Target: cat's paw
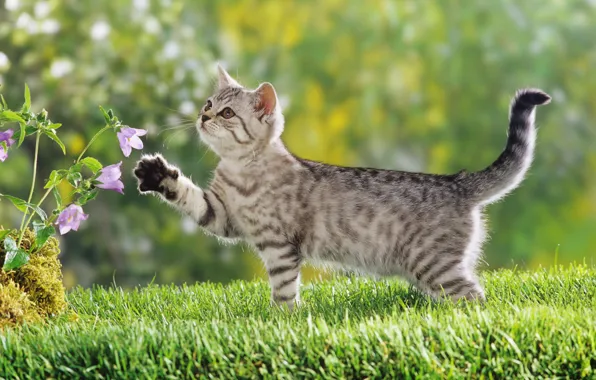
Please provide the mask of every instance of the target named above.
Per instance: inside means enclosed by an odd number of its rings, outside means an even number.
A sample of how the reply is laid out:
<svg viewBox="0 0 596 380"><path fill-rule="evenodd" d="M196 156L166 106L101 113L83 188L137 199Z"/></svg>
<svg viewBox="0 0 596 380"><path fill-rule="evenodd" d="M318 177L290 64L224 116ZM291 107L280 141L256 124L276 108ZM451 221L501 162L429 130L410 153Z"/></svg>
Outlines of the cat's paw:
<svg viewBox="0 0 596 380"><path fill-rule="evenodd" d="M143 156L134 169L134 174L138 181L138 188L141 193L154 192L161 194L168 200L177 199L176 184L180 174L179 170L169 165L165 159L160 154Z"/></svg>

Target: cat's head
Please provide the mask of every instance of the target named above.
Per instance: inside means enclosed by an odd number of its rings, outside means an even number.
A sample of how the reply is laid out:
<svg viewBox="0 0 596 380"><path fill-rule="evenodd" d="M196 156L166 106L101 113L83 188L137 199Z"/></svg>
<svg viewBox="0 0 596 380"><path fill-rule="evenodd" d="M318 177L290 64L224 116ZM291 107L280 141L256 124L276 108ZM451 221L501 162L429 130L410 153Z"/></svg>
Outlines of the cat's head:
<svg viewBox="0 0 596 380"><path fill-rule="evenodd" d="M209 145L212 150L222 158L239 159L247 158L260 152L279 138L283 130L284 120L275 90L270 83L263 83L255 90L246 89L230 76L222 67L218 65L218 86L214 94L207 99L200 112L196 125L202 140Z"/></svg>

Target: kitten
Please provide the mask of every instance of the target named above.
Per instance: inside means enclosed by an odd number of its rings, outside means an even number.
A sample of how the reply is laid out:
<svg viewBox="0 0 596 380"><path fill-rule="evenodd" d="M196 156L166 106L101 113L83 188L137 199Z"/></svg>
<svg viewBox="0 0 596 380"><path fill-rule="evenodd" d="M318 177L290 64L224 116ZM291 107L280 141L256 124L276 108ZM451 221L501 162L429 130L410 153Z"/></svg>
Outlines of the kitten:
<svg viewBox="0 0 596 380"><path fill-rule="evenodd" d="M462 298L484 300L484 292L474 272L485 234L481 213L484 206L501 198L520 184L532 161L536 132L534 124L535 106L549 103L551 97L539 90L529 89L517 91L510 108L508 140L505 149L493 164L480 172L439 175L364 168L337 167L296 157L286 149L280 138L284 127L284 119L273 85L264 82L255 91L244 88L220 67L218 89L206 102L196 123L201 139L221 158L209 188L204 191L159 155L143 156L134 171L139 183L139 192L157 194L180 211L190 216L209 234L234 241L242 240L256 248L268 272L272 299L277 304L287 304L291 309L299 300L300 269L304 260L338 264L343 267L385 276L396 275L402 276L435 298L445 295L454 300Z"/></svg>

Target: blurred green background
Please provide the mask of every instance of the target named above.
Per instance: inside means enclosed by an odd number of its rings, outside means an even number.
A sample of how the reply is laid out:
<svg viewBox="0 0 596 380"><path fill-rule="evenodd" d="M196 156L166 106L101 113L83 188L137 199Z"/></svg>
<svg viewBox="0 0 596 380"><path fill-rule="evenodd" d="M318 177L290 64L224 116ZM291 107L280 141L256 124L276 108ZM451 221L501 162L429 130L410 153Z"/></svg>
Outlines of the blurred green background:
<svg viewBox="0 0 596 380"><path fill-rule="evenodd" d="M491 0L482 1L432 0L385 1L117 0L86 1L74 0L0 0L0 91L14 109L22 103L23 83L30 85L34 109L46 108L54 121L65 125L60 131L70 153L66 158L50 140L42 142L40 174L45 179L53 167L68 165L104 121L97 105L111 107L128 126L149 129L144 152L160 151L201 185L207 185L216 157L199 143L194 129L167 129L191 124L215 82L215 62L221 62L246 86L256 87L262 81L271 81L278 91L287 119L284 140L294 154L331 163L439 173L481 169L493 161L505 145L508 103L517 88L530 86L542 88L553 96L553 103L538 110L539 135L535 163L522 187L488 210L491 239L486 245L483 269L517 266L530 268L574 261L593 263L596 256L596 74L596 0L537 1ZM66 286L116 283L125 287L137 284L206 281L221 282L264 275L261 264L247 247L228 247L202 235L195 224L152 198L138 196L131 173L138 151L124 162L126 195L104 192L85 209L91 215L79 232L66 235L61 242ZM26 197L31 176L32 139L0 166L0 191ZM106 165L123 159L115 136L106 134L90 152ZM0 225L17 226L20 217L4 201L0 205ZM308 268L305 279L317 278L321 273Z"/></svg>

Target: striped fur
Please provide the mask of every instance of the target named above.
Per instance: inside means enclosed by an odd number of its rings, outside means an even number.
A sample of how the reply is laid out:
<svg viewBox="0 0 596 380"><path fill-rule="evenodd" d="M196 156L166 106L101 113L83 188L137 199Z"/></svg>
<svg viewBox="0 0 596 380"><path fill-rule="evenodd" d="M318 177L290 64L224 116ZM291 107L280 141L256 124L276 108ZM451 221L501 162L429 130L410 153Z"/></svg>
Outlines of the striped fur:
<svg viewBox="0 0 596 380"><path fill-rule="evenodd" d="M435 298L445 295L453 299L484 299L484 292L474 271L485 235L481 213L483 206L503 196L519 184L530 165L535 143L534 110L536 105L548 103L550 97L539 90L520 90L512 101L507 145L500 157L485 170L475 173L461 172L449 175L439 175L364 168L339 167L303 159L289 153L280 139L283 129L283 117L272 86L266 83L254 91L244 89L221 68L219 87L196 123L201 137L221 158L208 191L199 188L158 155L143 157L135 170L140 191L160 194L167 202L194 218L205 231L222 238L239 239L255 246L269 274L272 301L293 307L299 298L300 268L304 261L335 265L384 276L401 275ZM220 112L229 106L236 116L224 119Z"/></svg>

